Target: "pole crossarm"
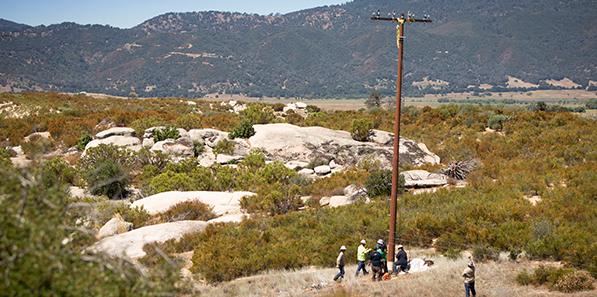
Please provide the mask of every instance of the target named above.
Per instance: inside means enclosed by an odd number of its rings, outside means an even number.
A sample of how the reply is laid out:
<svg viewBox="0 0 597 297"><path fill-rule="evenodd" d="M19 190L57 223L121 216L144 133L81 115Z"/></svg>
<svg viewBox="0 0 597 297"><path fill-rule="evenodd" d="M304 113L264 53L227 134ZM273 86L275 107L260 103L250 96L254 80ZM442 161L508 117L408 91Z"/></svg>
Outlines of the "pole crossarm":
<svg viewBox="0 0 597 297"><path fill-rule="evenodd" d="M394 21L397 25L397 42L399 51L398 60L397 80L396 103L395 115L394 138L393 163L392 178L389 231L388 246L388 258L389 262L393 262L395 254L396 232L397 195L398 190L397 186L399 178L399 150L400 134L401 112L401 96L402 74L403 45L404 39L404 24L408 22L417 23L430 23L432 22L426 13L424 14L425 18L423 19L414 19L414 15L411 15L410 10L406 19L402 13L398 19L395 14L385 17L381 17L379 10L370 20L383 21Z"/></svg>
<svg viewBox="0 0 597 297"><path fill-rule="evenodd" d="M371 20L393 21L396 22L414 22L431 23L432 21L433 20L427 19L418 19L406 18L386 17L371 17Z"/></svg>

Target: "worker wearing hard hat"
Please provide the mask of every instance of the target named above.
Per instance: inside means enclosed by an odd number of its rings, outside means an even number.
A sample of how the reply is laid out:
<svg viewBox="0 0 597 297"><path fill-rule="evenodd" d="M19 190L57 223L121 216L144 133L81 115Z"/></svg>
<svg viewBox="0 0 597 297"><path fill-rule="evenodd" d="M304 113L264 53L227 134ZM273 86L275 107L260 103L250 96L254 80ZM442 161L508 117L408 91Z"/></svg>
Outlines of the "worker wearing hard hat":
<svg viewBox="0 0 597 297"><path fill-rule="evenodd" d="M369 273L366 269L366 265L365 261L367 260L367 253L371 251L370 249L365 248L366 241L363 239L361 241L357 251L357 255L358 265L357 270L354 276L358 276L360 270L362 269L363 271L363 275L367 275Z"/></svg>
<svg viewBox="0 0 597 297"><path fill-rule="evenodd" d="M345 246L341 246L339 255L337 258L337 266L339 269L339 273L335 276L333 280L336 281L341 281L343 278L345 273L344 269L345 263L345 254L346 248Z"/></svg>

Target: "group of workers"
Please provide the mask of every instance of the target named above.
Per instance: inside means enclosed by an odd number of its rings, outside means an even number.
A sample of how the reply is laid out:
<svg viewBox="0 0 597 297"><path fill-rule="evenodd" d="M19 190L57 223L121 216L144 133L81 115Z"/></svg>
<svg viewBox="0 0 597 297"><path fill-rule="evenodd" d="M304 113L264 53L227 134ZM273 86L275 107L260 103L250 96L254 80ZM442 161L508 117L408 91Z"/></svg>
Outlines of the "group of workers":
<svg viewBox="0 0 597 297"><path fill-rule="evenodd" d="M382 239L379 239L373 250L366 248L366 242L363 238L357 250L357 257L358 263L355 278L362 269L364 276L369 273L366 268L368 262L371 268L373 274L372 281L381 281L383 275L388 273L387 260L387 246ZM466 296L469 297L471 293L474 297L476 293L474 286L475 276L475 267L470 256L468 266L462 274L465 284ZM402 245L398 245L398 251L396 255L396 260L393 265L392 273L397 274L401 272L407 272L410 268L408 257ZM344 278L345 271L344 268L346 260L345 253L346 247L342 245L336 264L340 271L334 278L334 281L339 281ZM372 253L367 257L368 252Z"/></svg>

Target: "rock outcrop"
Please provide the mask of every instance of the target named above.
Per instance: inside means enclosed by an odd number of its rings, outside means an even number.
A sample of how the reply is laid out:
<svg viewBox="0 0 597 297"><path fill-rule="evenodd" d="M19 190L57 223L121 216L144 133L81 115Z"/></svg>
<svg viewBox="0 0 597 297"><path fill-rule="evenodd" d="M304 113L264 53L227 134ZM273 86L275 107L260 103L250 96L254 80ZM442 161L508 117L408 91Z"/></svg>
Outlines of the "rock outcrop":
<svg viewBox="0 0 597 297"><path fill-rule="evenodd" d="M135 133L134 129L130 128L117 127L102 131L96 134L93 140L86 145L85 151L90 148L99 146L101 144L112 144L117 146L121 146L130 149L135 150L139 150L142 148L142 144L139 138L135 137L136 133Z"/></svg>
<svg viewBox="0 0 597 297"><path fill-rule="evenodd" d="M270 124L266 125L253 125L256 133L248 140L252 147L262 148L266 153L269 160L279 160L283 162L298 161L309 162L316 158L324 159L329 161L334 160L336 165L345 166L350 166L371 155L380 161L382 168L392 169L393 143L393 134L382 131L374 131L373 142L360 142L352 139L350 133L345 131L333 130L320 127L300 127L289 124ZM425 145L406 138L400 137L400 163L416 166L428 163L433 164L439 163L439 157L428 150Z"/></svg>
<svg viewBox="0 0 597 297"><path fill-rule="evenodd" d="M177 139L168 139L154 143L150 150L157 151L161 151L166 154L172 155L173 156L185 158L194 156L195 150L193 142L187 137L181 137Z"/></svg>
<svg viewBox="0 0 597 297"><path fill-rule="evenodd" d="M411 170L409 171L404 171L400 173L404 176L405 180L405 187L439 187L447 185L447 176L440 174L434 173L430 173L424 170Z"/></svg>
<svg viewBox="0 0 597 297"><path fill-rule="evenodd" d="M222 192L200 191L191 191L187 192L175 191L169 191L150 196L146 198L138 200L131 204L131 208L142 207L152 215L168 210L172 206L181 202L197 200L209 205L213 207L213 210L219 217L208 222L229 222L231 221L240 222L245 214L241 209L239 201L244 196L256 195L254 193L248 192Z"/></svg>
<svg viewBox="0 0 597 297"><path fill-rule="evenodd" d="M201 221L178 221L144 227L120 234L105 238L90 247L90 251L102 251L113 257L126 256L134 259L143 257L145 254L142 247L146 244L158 242L164 242L173 239L179 239L187 233L198 232L202 231L209 223Z"/></svg>
<svg viewBox="0 0 597 297"><path fill-rule="evenodd" d="M108 221L99 231L96 237L100 239L112 236L117 234L121 234L133 230L133 224L129 222L124 221L120 215L116 215L116 216Z"/></svg>

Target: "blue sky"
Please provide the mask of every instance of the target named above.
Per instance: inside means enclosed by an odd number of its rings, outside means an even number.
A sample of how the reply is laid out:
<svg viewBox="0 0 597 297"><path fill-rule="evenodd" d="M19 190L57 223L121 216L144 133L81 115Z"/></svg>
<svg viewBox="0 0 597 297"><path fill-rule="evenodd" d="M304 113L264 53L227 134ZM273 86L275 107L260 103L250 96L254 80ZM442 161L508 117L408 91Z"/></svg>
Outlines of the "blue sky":
<svg viewBox="0 0 597 297"><path fill-rule="evenodd" d="M274 13L279 13L283 14L291 12L320 6L346 3L348 1L322 0L213 0L208 1L200 0L98 0L0 0L0 18L11 21L32 26L57 24L64 22L74 22L80 24L96 24L109 25L121 28L131 28L153 17L169 12L216 11L221 11L255 13L263 15Z"/></svg>

